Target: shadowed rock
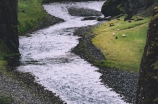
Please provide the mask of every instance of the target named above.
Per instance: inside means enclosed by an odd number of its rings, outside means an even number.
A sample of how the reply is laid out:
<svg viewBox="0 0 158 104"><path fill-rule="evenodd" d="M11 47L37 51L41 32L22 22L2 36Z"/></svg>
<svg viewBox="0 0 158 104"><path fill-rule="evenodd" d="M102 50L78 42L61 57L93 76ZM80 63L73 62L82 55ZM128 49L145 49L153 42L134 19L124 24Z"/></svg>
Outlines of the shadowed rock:
<svg viewBox="0 0 158 104"><path fill-rule="evenodd" d="M158 8L157 6L154 10L153 16L149 25L149 29L148 32L146 45L144 51L143 57L142 58L140 70L140 74L138 86L137 95L137 99L136 104L158 104Z"/></svg>
<svg viewBox="0 0 158 104"><path fill-rule="evenodd" d="M1 0L0 7L0 39L2 39L5 43L7 46L12 52L19 53L18 47L19 47L18 33L17 24L18 23L17 20L17 11L18 5L17 7L18 1L16 0Z"/></svg>
<svg viewBox="0 0 158 104"><path fill-rule="evenodd" d="M73 8L69 8L68 11L70 15L75 16L101 16L102 15L100 11L92 10L94 9L81 8L71 7Z"/></svg>

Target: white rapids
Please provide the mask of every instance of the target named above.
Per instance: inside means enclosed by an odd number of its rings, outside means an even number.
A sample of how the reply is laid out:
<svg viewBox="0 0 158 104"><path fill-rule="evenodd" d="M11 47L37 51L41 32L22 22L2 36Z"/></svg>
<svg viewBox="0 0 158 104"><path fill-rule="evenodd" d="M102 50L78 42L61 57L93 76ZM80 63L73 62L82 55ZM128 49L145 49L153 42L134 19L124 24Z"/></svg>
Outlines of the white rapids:
<svg viewBox="0 0 158 104"><path fill-rule="evenodd" d="M73 36L74 28L79 27L91 25L98 23L96 20L86 21L80 21L84 17L70 16L68 13L67 8L74 6L81 8L88 8L96 10L100 10L101 6L103 5L103 1L93 1L89 2L80 2L54 3L43 5L44 9L50 14L65 20L65 22L51 26L45 29L40 30L30 34L30 37L20 36L20 52L22 55L20 62L23 64L16 69L23 72L28 72L35 76L35 81L40 84L44 86L46 89L51 91L57 94L64 101L68 104L128 104L123 101L119 95L111 89L101 83L99 77L100 79L101 74L97 72L98 69L76 55L71 53L71 49L75 47L78 43L78 36Z"/></svg>

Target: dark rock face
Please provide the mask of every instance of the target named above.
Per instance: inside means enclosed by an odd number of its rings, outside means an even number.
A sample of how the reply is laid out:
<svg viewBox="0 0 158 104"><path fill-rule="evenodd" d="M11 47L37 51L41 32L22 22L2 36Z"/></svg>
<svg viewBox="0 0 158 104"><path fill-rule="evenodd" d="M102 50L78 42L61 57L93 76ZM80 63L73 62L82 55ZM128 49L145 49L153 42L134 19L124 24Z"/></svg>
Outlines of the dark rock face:
<svg viewBox="0 0 158 104"><path fill-rule="evenodd" d="M102 10L101 10L104 15L107 16L115 16L125 12L126 13L129 15L133 15L141 12L146 9L153 4L154 0L106 0L106 1L102 7ZM120 9L124 8L123 9L123 10Z"/></svg>
<svg viewBox="0 0 158 104"><path fill-rule="evenodd" d="M120 14L124 12L122 11L118 8L116 7L121 4L123 0L106 0L104 4L101 9L102 14L103 13L105 17L110 16L115 16Z"/></svg>
<svg viewBox="0 0 158 104"><path fill-rule="evenodd" d="M153 16L149 25L148 35L147 36L147 40L144 52L141 63L140 72L139 82L138 82L137 99L136 104L158 104L158 8L157 6L154 10Z"/></svg>
<svg viewBox="0 0 158 104"><path fill-rule="evenodd" d="M72 8L68 8L68 11L70 15L75 16L101 16L102 15L100 11L93 10L93 9L82 8L70 7Z"/></svg>
<svg viewBox="0 0 158 104"><path fill-rule="evenodd" d="M19 42L18 37L17 22L17 12L18 8L17 10L18 5L17 7L18 1L16 0L1 0L0 5L0 39L2 39L10 50L13 52L18 53L19 51L18 52Z"/></svg>
<svg viewBox="0 0 158 104"><path fill-rule="evenodd" d="M43 0L43 3L55 2L59 2L64 1L64 2L69 1L73 1L77 2L84 1L105 1L103 0Z"/></svg>
<svg viewBox="0 0 158 104"><path fill-rule="evenodd" d="M131 15L139 13L146 9L153 4L154 0L126 0L128 1L124 0L123 4L124 2L124 7L127 14L131 14Z"/></svg>

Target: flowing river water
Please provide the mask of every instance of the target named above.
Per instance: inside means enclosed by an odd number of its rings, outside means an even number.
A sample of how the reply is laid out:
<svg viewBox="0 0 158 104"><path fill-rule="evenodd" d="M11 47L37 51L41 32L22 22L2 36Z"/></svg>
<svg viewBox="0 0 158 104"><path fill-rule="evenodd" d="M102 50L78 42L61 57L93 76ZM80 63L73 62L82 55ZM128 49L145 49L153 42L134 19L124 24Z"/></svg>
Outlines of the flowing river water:
<svg viewBox="0 0 158 104"><path fill-rule="evenodd" d="M20 60L22 64L16 70L23 72L28 72L35 76L35 81L40 84L44 86L46 89L51 91L57 94L64 101L68 104L126 104L116 92L101 83L99 77L100 79L101 74L96 71L100 69L93 66L73 53L71 53L71 49L75 47L78 43L79 36L73 36L73 31L74 33L75 28L84 26L93 25L99 22L95 20L87 21L80 21L84 17L70 16L67 9L67 8L74 7L83 8L87 8L96 10L100 11L101 6L103 5L103 1L92 1L90 2L79 2L75 3L71 2L63 3L54 3L48 4L43 6L48 13L57 17L61 18L65 20L65 22L60 23L41 30L39 30L33 33L29 34L29 37L25 36L20 36L20 52L22 56Z"/></svg>

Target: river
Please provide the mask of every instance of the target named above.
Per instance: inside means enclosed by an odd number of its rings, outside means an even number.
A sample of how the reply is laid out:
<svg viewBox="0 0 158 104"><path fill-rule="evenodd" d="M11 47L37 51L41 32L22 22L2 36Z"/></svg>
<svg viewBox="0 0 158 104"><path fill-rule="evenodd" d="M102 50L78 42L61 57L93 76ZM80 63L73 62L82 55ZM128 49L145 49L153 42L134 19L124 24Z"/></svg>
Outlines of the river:
<svg viewBox="0 0 158 104"><path fill-rule="evenodd" d="M75 28L84 26L93 25L99 23L95 20L87 21L82 21L83 17L70 16L67 9L71 7L86 8L97 10L99 11L102 5L103 5L103 1L93 1L89 2L81 2L73 3L75 2L59 3L54 3L43 5L44 9L50 14L65 20L66 21L49 27L44 29L39 30L32 33L27 36L19 36L20 46L19 50L22 55L20 61L22 64L16 70L23 72L28 72L35 76L35 81L40 84L44 86L46 89L55 93L64 101L68 104L126 104L116 92L112 91L112 89L102 83L99 79L101 75L98 71L97 73L98 68L93 66L87 62L83 59L71 52L71 49L75 47L78 43L78 39L81 38L77 36L73 36L73 31L74 33Z"/></svg>

